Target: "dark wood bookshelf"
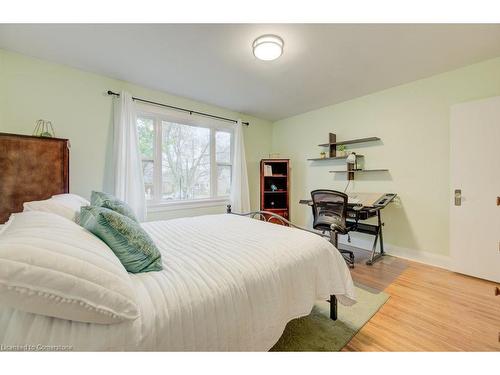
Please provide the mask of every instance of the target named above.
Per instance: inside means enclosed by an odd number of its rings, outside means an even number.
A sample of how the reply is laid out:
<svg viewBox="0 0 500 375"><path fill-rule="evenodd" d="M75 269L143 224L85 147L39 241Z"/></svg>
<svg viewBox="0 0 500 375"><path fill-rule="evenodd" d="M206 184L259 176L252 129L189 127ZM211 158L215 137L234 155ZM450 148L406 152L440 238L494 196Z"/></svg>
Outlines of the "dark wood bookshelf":
<svg viewBox="0 0 500 375"><path fill-rule="evenodd" d="M290 179L290 163L289 159L262 159L260 163L260 209L278 214L289 220L290 220L289 203ZM272 167L272 175L265 176L266 165ZM272 190L270 185L275 185L279 190ZM281 223L271 218L269 221L280 224Z"/></svg>

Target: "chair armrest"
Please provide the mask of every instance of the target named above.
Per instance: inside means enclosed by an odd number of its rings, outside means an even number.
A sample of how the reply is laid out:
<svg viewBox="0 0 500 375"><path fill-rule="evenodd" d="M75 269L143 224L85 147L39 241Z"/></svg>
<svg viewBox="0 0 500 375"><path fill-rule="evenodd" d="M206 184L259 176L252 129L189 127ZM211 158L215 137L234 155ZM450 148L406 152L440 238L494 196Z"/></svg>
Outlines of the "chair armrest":
<svg viewBox="0 0 500 375"><path fill-rule="evenodd" d="M347 228L339 223L335 223L330 225L330 228L332 231L344 234L348 232Z"/></svg>

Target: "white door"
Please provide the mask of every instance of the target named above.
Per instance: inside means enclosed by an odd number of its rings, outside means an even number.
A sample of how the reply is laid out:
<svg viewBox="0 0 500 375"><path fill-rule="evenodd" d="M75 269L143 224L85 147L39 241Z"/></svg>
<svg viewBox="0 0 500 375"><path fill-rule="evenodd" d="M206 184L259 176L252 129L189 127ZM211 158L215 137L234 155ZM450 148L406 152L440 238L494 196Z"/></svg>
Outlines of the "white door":
<svg viewBox="0 0 500 375"><path fill-rule="evenodd" d="M454 105L451 110L450 135L451 157L450 161L451 177L450 249L453 271L493 281L500 282L500 207L499 203L500 191L500 96L488 99ZM455 189L461 190L461 198L455 196Z"/></svg>

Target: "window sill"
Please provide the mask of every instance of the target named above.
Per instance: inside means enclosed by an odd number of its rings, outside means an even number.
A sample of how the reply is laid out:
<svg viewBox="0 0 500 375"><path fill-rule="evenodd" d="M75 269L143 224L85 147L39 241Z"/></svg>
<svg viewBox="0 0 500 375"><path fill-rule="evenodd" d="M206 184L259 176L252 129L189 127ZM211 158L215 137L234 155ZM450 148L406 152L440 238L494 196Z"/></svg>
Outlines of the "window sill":
<svg viewBox="0 0 500 375"><path fill-rule="evenodd" d="M192 200L179 201L165 202L147 202L147 208L148 212L159 212L179 210L192 209L202 208L207 207L226 206L229 202L229 197L223 198L206 199Z"/></svg>

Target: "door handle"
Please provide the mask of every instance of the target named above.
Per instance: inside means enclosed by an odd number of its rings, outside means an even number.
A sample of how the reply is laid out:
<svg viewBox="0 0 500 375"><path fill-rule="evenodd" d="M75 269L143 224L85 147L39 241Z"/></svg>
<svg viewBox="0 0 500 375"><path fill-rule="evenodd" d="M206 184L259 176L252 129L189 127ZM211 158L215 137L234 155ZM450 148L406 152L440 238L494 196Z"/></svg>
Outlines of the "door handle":
<svg viewBox="0 0 500 375"><path fill-rule="evenodd" d="M496 205L499 206L500 206L500 197L498 196L497 195L496 201Z"/></svg>
<svg viewBox="0 0 500 375"><path fill-rule="evenodd" d="M455 189L454 198L455 202L455 206L461 206L462 195L461 194L461 189Z"/></svg>

